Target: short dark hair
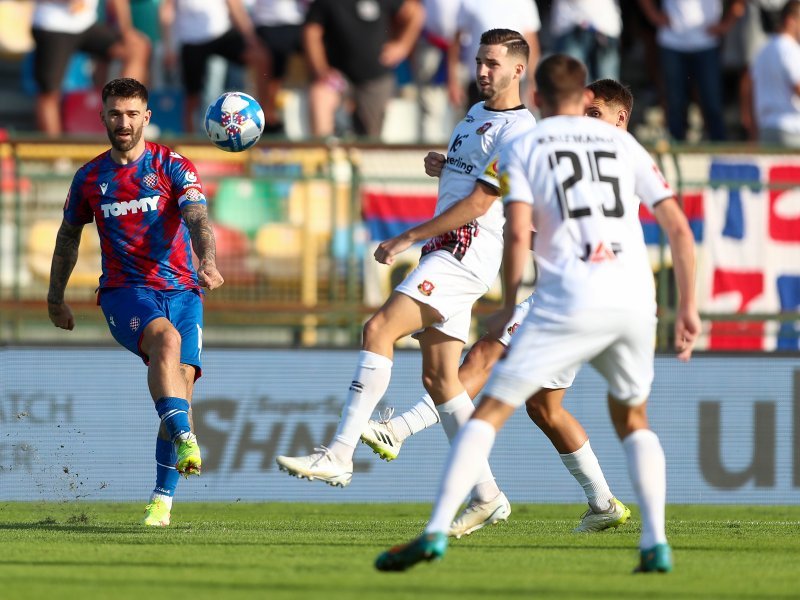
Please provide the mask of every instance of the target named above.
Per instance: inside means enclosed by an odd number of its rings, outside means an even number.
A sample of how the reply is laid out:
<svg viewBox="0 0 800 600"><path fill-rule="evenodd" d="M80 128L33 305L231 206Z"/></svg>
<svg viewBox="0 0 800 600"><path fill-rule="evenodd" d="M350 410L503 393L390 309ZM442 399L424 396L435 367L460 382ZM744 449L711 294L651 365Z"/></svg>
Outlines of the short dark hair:
<svg viewBox="0 0 800 600"><path fill-rule="evenodd" d="M535 80L538 92L546 103L554 106L578 96L584 92L586 84L587 70L584 64L578 60L565 54L553 54L540 62L535 73Z"/></svg>
<svg viewBox="0 0 800 600"><path fill-rule="evenodd" d="M103 88L102 93L102 100L104 104L109 97L132 98L137 98L142 99L146 105L149 97L147 88L137 80L132 78L120 78L109 81Z"/></svg>
<svg viewBox="0 0 800 600"><path fill-rule="evenodd" d="M499 28L488 30L482 33L480 40L480 45L504 45L508 50L508 55L515 55L524 59L526 66L529 59L530 53L530 49L529 45L523 36L519 32L512 30Z"/></svg>
<svg viewBox="0 0 800 600"><path fill-rule="evenodd" d="M800 13L800 0L788 0L782 8L780 12L780 21L783 25L788 18L793 17L797 17Z"/></svg>
<svg viewBox="0 0 800 600"><path fill-rule="evenodd" d="M595 98L602 100L607 104L615 104L620 106L630 114L633 107L633 96L629 88L625 85L613 79L601 79L588 84L587 88L594 93Z"/></svg>

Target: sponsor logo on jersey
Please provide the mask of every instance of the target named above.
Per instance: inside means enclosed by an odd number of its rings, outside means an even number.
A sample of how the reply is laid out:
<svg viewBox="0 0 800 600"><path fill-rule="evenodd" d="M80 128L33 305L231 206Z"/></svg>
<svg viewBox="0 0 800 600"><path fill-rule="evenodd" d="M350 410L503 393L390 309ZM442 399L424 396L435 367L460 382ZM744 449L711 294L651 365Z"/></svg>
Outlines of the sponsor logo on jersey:
<svg viewBox="0 0 800 600"><path fill-rule="evenodd" d="M185 178L187 182L191 183L195 183L197 180L197 176L194 172L190 171L186 173Z"/></svg>
<svg viewBox="0 0 800 600"><path fill-rule="evenodd" d="M419 292L425 296L431 296L432 293L435 287L433 283L427 280L425 280L418 285Z"/></svg>
<svg viewBox="0 0 800 600"><path fill-rule="evenodd" d="M507 328L507 332L510 336L514 334L518 329L520 325L520 322L516 322L511 325L511 326Z"/></svg>
<svg viewBox="0 0 800 600"><path fill-rule="evenodd" d="M486 122L480 127L476 130L477 135L482 135L484 134L491 128L492 124L491 122Z"/></svg>
<svg viewBox="0 0 800 600"><path fill-rule="evenodd" d="M133 316L130 321L129 324L131 331L136 332L139 328L141 324L141 319L137 316Z"/></svg>
<svg viewBox="0 0 800 600"><path fill-rule="evenodd" d="M128 201L116 202L109 204L102 204L100 207L103 212L103 217L107 218L111 216L117 217L126 215L130 213L147 212L158 209L159 194L154 196Z"/></svg>
<svg viewBox="0 0 800 600"><path fill-rule="evenodd" d="M155 173L148 173L143 179L143 184L150 188L155 188L159 179Z"/></svg>
<svg viewBox="0 0 800 600"><path fill-rule="evenodd" d="M472 123L476 120L475 119L471 114L467 114L467 115L464 120L465 120L466 123Z"/></svg>
<svg viewBox="0 0 800 600"><path fill-rule="evenodd" d="M471 174L474 168L474 165L467 163L460 157L448 156L446 161L449 166L454 168L467 174Z"/></svg>
<svg viewBox="0 0 800 600"><path fill-rule="evenodd" d="M99 184L99 187L103 196L106 192L108 187L108 183L106 182Z"/></svg>
<svg viewBox="0 0 800 600"><path fill-rule="evenodd" d="M490 163L485 170L483 174L496 179L498 175L498 164L499 160L496 159Z"/></svg>

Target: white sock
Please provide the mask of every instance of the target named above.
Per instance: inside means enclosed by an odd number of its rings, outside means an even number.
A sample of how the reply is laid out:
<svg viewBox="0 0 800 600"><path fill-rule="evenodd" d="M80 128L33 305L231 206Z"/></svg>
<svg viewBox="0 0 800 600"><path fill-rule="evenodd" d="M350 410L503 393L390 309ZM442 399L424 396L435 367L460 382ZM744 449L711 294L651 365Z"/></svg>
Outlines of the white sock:
<svg viewBox="0 0 800 600"><path fill-rule="evenodd" d="M596 457L591 448L589 440L587 440L583 446L576 451L568 454L559 454L563 463L584 490L589 504L594 512L602 512L607 510L613 497Z"/></svg>
<svg viewBox="0 0 800 600"><path fill-rule="evenodd" d="M459 507L467 494L476 481L481 470L481 464L486 463L492 448L496 434L494 427L487 422L479 419L472 419L463 426L452 445L430 521L425 529L426 533L440 532L447 533Z"/></svg>
<svg viewBox="0 0 800 600"><path fill-rule="evenodd" d="M336 434L330 446L330 450L341 460L347 462L352 461L353 454L361 434L374 410L388 387L391 376L392 361L387 357L363 350L359 353L359 361L348 394L347 400L343 409Z"/></svg>
<svg viewBox="0 0 800 600"><path fill-rule="evenodd" d="M642 533L640 541L640 549L646 549L660 543L666 543L665 526L666 470L664 453L657 435L649 429L638 429L624 438L623 445L627 459L629 474L638 499L642 523Z"/></svg>
<svg viewBox="0 0 800 600"><path fill-rule="evenodd" d="M412 435L440 422L439 414L433 401L429 394L425 393L418 401L415 405L403 413L391 419L389 423L396 437L401 441Z"/></svg>
<svg viewBox="0 0 800 600"><path fill-rule="evenodd" d="M168 496L154 492L151 494L150 501L151 503L157 500L161 500L161 501L165 502L169 510L171 510L173 499L171 496Z"/></svg>
<svg viewBox="0 0 800 600"><path fill-rule="evenodd" d="M451 444L462 426L468 422L474 411L474 406L467 392L465 391L437 407L439 412L441 422ZM484 460L476 484L471 493L471 497L479 502L486 502L495 498L500 492L488 462Z"/></svg>

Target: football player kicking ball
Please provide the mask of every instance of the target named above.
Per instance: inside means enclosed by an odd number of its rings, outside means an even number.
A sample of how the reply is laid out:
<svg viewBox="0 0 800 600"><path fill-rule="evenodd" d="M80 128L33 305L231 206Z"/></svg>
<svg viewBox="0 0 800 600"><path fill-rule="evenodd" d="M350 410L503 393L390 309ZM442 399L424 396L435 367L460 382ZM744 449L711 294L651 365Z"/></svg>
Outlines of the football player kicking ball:
<svg viewBox="0 0 800 600"><path fill-rule="evenodd" d="M485 207L468 219L455 218L452 227L427 241L419 264L394 291L388 300L364 327L362 349L337 432L329 448L322 447L309 456L276 458L279 468L295 476L342 486L350 484L353 453L372 413L387 389L391 374L394 343L405 336L416 333L423 356L422 377L424 386L436 403L448 406L471 405L471 401L457 374L464 345L468 339L473 304L488 291L498 274L502 257L502 231L504 220L494 165L499 148L514 137L533 128L536 120L520 101L520 82L529 58L528 44L519 32L495 28L482 34L476 60L476 78L483 101L474 105L454 130L439 184L436 215L458 208L460 200L469 197ZM483 503L502 496L486 460L482 460L473 495ZM449 426L454 434L459 428L451 414ZM483 173L483 183L477 182Z"/></svg>
<svg viewBox="0 0 800 600"><path fill-rule="evenodd" d="M196 169L190 161L166 147L143 140L143 130L150 120L147 88L134 79L125 78L111 81L102 89L102 118L112 147L76 171L64 208L64 217L56 238L47 300L49 316L55 326L72 331L75 322L71 309L64 301L65 288L76 261L83 226L95 220L101 243L102 268L97 297L114 340L146 362L148 386L161 422L156 444L156 485L145 511L144 525L169 526L172 500L180 475L201 474L201 452L191 426L190 405L195 380L200 377L203 321L201 286L213 290L224 283L215 263L215 242L207 213L206 201ZM196 272L192 262L192 249L201 261Z"/></svg>
<svg viewBox="0 0 800 600"><path fill-rule="evenodd" d="M544 120L532 131L517 138L500 151L499 169L507 218L504 236L504 309L490 320L490 332L498 337L514 312L516 297L529 252L531 226L536 225L534 249L539 270L536 300L518 331L506 358L495 366L479 405L454 442L432 515L421 537L379 555L375 565L381 571L403 570L419 562L444 556L450 520L476 478L475 464L488 457L498 431L516 408L534 396L553 376L590 362L608 382L608 403L611 420L622 442L642 517L638 572L664 572L672 570L671 552L665 533L666 467L659 439L647 424L646 401L652 385L656 316L654 283L638 215L640 198L651 210L667 235L672 252L679 302L675 323L675 340L679 360L689 360L701 325L694 298L694 240L686 219L651 157L629 134L602 121L583 116L589 92L584 89L586 68L574 58L557 54L542 61L536 71L536 101Z"/></svg>
<svg viewBox="0 0 800 600"><path fill-rule="evenodd" d="M574 371L558 376L525 403L530 417L550 439L565 466L584 490L589 507L574 532L596 532L624 524L630 516L630 510L614 497L608 485L583 427L562 405L566 388L570 387L575 375ZM405 439L445 419L448 410L453 413L459 427L468 420L474 409L471 401L453 409L446 405L435 405L429 394L425 395L409 410L391 419L370 420L360 439L387 462L396 458ZM528 312L534 297L530 297L516 306L514 314L499 339L487 333L473 345L459 368L458 375L470 398L475 398L487 381L494 365L506 351L512 335ZM585 114L626 130L634 99L627 87L614 80L604 78L586 86L594 94ZM508 518L511 508L504 494L485 503L471 497L466 508L450 527L449 535L460 538L486 526ZM382 262L392 263L395 255L420 239L436 234L435 225L449 215L441 215L434 219L382 243L378 250ZM444 155L433 153L426 164L430 176L439 176L444 162ZM455 433L447 430L448 437L452 440ZM441 227L448 228L450 224L445 222Z"/></svg>

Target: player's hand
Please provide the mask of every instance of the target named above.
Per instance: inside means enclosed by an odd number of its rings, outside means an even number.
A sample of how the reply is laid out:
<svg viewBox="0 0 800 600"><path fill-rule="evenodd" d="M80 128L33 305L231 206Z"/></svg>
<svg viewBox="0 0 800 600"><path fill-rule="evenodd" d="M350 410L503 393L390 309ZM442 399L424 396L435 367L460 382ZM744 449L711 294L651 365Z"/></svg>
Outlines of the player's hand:
<svg viewBox="0 0 800 600"><path fill-rule="evenodd" d="M75 322L73 314L70 307L65 302L57 303L48 302L48 315L51 321L56 327L68 330L73 330L75 326Z"/></svg>
<svg viewBox="0 0 800 600"><path fill-rule="evenodd" d="M375 260L383 264L389 265L393 264L396 255L408 249L414 242L405 233L384 241L379 244L374 253Z"/></svg>
<svg viewBox="0 0 800 600"><path fill-rule="evenodd" d="M213 290L219 287L224 283L224 279L219 272L214 262L205 260L201 262L197 272L200 285L210 290Z"/></svg>
<svg viewBox="0 0 800 600"><path fill-rule="evenodd" d="M676 316L675 329L675 346L677 353L677 357L680 361L684 362L688 361L691 357L694 346L701 330L701 321L698 313L695 308L680 308Z"/></svg>
<svg viewBox="0 0 800 600"><path fill-rule="evenodd" d="M492 314L486 321L487 331L492 338L496 339L500 339L503 335L508 324L513 317L515 306L510 307L506 307Z"/></svg>
<svg viewBox="0 0 800 600"><path fill-rule="evenodd" d="M386 67L393 68L399 65L407 57L408 53L404 45L396 41L391 41L384 44L379 56L379 63Z"/></svg>
<svg viewBox="0 0 800 600"><path fill-rule="evenodd" d="M432 177L440 177L442 170L443 170L446 159L445 155L437 152L429 152L424 159L424 166L426 174Z"/></svg>

